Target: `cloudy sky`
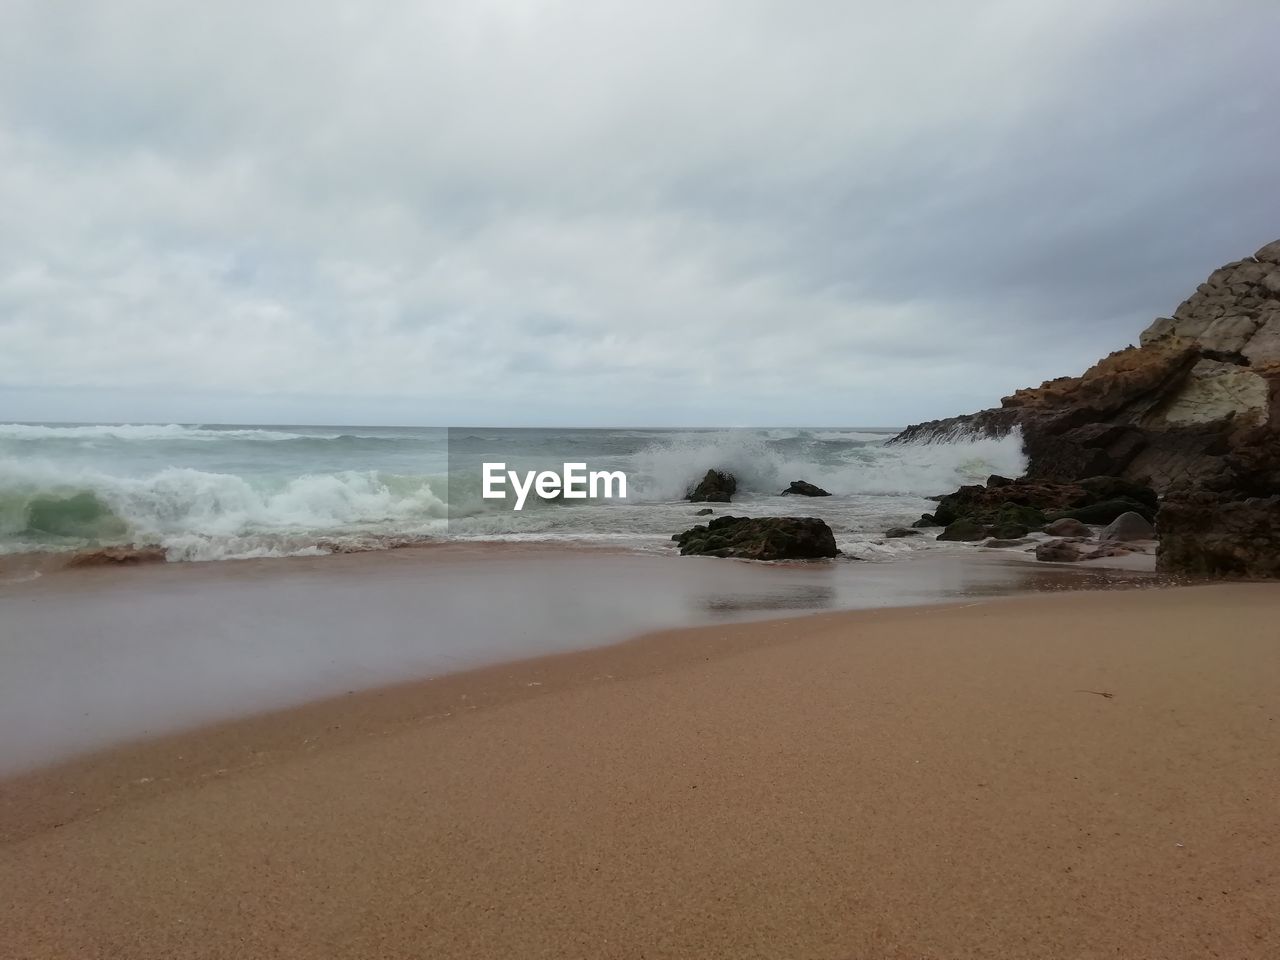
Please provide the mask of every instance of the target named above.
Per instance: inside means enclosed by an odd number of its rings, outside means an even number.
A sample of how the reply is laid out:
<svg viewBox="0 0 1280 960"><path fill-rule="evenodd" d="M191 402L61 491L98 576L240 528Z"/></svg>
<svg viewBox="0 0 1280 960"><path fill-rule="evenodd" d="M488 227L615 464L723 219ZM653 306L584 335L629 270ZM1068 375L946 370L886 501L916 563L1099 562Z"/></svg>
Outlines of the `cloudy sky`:
<svg viewBox="0 0 1280 960"><path fill-rule="evenodd" d="M456 424L891 425L983 408L1014 388L1080 370L1174 308L1212 268L1280 237L1280 73L1274 66L1280 7L1274 0L990 0L966 3L838 0L470 0L238 2L0 0L0 419Z"/></svg>

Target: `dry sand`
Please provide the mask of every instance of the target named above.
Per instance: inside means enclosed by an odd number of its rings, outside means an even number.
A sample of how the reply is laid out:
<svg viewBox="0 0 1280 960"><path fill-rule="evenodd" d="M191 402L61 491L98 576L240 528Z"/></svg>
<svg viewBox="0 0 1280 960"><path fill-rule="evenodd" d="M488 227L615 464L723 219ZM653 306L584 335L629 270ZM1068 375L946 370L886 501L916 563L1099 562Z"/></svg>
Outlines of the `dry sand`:
<svg viewBox="0 0 1280 960"><path fill-rule="evenodd" d="M1280 944L1280 583L1026 597L954 607L867 611L685 630L336 700L118 750L4 784L0 796L0 957L592 958L637 957L812 958L1277 958Z"/></svg>

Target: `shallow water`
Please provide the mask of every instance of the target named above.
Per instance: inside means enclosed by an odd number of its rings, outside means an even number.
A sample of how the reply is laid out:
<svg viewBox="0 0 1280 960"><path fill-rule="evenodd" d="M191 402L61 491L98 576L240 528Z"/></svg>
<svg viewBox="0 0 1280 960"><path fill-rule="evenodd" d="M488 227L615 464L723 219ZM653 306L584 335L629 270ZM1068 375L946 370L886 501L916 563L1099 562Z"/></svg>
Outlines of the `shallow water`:
<svg viewBox="0 0 1280 960"><path fill-rule="evenodd" d="M487 664L604 644L656 629L817 611L974 600L1035 590L1072 589L1152 583L1150 574L1029 564L971 550L963 556L924 551L895 564L840 561L787 565L655 556L608 549L457 543L432 547L344 556L62 571L0 583L0 771L10 772L95 748L330 695Z"/></svg>

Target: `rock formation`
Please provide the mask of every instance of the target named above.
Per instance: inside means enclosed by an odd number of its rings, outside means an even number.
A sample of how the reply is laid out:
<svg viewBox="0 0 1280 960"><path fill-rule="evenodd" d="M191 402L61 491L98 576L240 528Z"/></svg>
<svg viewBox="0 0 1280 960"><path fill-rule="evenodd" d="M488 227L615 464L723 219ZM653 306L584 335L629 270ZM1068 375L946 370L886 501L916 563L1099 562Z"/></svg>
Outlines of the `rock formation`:
<svg viewBox="0 0 1280 960"><path fill-rule="evenodd" d="M780 495L796 495L814 497L823 497L832 496L829 492L822 488L803 480L797 480L790 483L788 489L782 491Z"/></svg>
<svg viewBox="0 0 1280 960"><path fill-rule="evenodd" d="M761 560L810 559L835 557L839 553L831 528L821 518L773 517L752 518L724 516L671 537L678 543L681 555L699 555Z"/></svg>
<svg viewBox="0 0 1280 960"><path fill-rule="evenodd" d="M1065 482L1101 475L1152 485L1164 498L1156 525L1161 541L1159 565L1162 570L1217 575L1280 576L1280 239L1250 257L1221 267L1168 317L1155 320L1141 335L1139 344L1109 355L1078 377L1065 377L1006 396L998 409L912 426L890 442L935 441L968 434L1001 435L1020 429L1028 459L1027 478ZM1069 514L1087 523L1109 523L1101 509L1093 515Z"/></svg>
<svg viewBox="0 0 1280 960"><path fill-rule="evenodd" d="M687 492L686 497L690 502L730 502L732 496L736 491L736 479L731 473L709 469L701 481Z"/></svg>
<svg viewBox="0 0 1280 960"><path fill-rule="evenodd" d="M1219 459L1239 444L1244 433L1259 426L1272 427L1280 382L1280 240L1263 247L1255 256L1220 267L1170 317L1157 319L1141 334L1140 343L1105 357L1079 377L1064 377L1006 396L998 409L911 426L891 442L938 440L965 433L1001 435L1020 427L1029 461L1027 476L1065 482L1093 475L1113 475L1148 482L1162 493L1179 484L1196 483L1217 472Z"/></svg>

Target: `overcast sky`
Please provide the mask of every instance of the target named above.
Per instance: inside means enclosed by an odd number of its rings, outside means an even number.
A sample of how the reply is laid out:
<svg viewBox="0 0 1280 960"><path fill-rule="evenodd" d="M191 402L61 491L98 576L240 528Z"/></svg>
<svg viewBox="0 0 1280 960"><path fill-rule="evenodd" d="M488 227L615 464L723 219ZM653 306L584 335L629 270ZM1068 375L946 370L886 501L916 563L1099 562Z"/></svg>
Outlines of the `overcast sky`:
<svg viewBox="0 0 1280 960"><path fill-rule="evenodd" d="M1280 5L1272 0L1016 0L966 3L835 0L473 0L234 2L0 0L0 420L118 420L349 423L651 425L894 425L987 407L1015 388L1080 370L1174 308L1213 268L1280 237L1280 72L1275 68Z"/></svg>

